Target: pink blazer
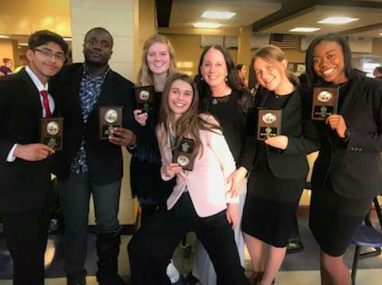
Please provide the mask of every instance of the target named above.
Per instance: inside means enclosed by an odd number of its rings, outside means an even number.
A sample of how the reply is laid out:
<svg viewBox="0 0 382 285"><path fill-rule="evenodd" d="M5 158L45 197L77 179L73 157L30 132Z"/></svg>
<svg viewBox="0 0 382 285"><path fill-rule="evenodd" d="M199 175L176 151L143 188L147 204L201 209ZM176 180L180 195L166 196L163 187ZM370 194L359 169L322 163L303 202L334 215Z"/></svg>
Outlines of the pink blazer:
<svg viewBox="0 0 382 285"><path fill-rule="evenodd" d="M200 137L203 147L203 153L201 157L201 149L195 159L193 171L183 171L177 174L177 183L167 201L167 209L171 209L175 204L182 194L186 186L196 211L199 217L209 217L223 210L227 207L226 203L238 203L238 197L231 198L226 195L226 191L230 189L226 182L227 177L236 169L235 162L224 136L220 133L213 132L204 130L200 130ZM172 177L163 174L163 165L167 164L172 162L173 157L170 145L170 137L162 138L164 134L164 128L163 125L158 128L157 135L162 161L162 180L170 180ZM215 124L219 123L210 115L202 114L203 118Z"/></svg>

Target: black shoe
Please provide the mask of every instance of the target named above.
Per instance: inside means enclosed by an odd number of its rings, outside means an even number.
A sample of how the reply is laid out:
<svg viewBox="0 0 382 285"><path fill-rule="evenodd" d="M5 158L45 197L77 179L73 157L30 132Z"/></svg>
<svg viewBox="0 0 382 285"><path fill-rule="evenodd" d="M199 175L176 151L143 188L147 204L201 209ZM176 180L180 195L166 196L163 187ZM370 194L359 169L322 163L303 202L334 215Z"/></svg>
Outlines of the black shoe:
<svg viewBox="0 0 382 285"><path fill-rule="evenodd" d="M289 241L287 247L286 254L292 254L300 252L304 250L304 246L301 240L295 240L293 241Z"/></svg>

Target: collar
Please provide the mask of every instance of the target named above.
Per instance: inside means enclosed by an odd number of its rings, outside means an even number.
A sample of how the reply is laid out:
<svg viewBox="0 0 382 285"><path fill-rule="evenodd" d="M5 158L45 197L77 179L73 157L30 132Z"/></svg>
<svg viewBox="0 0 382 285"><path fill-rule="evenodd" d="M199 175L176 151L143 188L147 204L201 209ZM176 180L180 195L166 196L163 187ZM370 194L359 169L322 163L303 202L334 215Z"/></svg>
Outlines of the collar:
<svg viewBox="0 0 382 285"><path fill-rule="evenodd" d="M83 63L83 75L88 75L96 79L103 78L105 78L110 71L111 70L109 64L107 67L106 71L102 75L95 77L93 77L85 63Z"/></svg>
<svg viewBox="0 0 382 285"><path fill-rule="evenodd" d="M48 90L48 82L44 87L44 85L38 78L29 66L28 65L25 69L28 75L31 79L38 90L39 92L43 90Z"/></svg>

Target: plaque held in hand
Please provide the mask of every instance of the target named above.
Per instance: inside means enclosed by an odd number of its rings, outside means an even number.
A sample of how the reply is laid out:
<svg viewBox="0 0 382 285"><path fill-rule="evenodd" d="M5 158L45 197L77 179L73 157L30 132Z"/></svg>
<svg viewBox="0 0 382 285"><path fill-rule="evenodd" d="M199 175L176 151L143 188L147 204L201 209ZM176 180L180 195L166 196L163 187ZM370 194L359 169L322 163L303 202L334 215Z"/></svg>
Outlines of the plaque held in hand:
<svg viewBox="0 0 382 285"><path fill-rule="evenodd" d="M193 139L183 138L180 144L174 153L173 160L174 163L178 163L184 170L193 171L194 159L192 156L193 151L195 143Z"/></svg>
<svg viewBox="0 0 382 285"><path fill-rule="evenodd" d="M147 113L152 112L155 108L154 87L152 86L142 86L138 87L135 87L135 96L137 104L137 108L140 109L142 113Z"/></svg>
<svg viewBox="0 0 382 285"><path fill-rule="evenodd" d="M314 87L313 92L312 117L311 115L312 120L320 120L324 121L329 116L337 113L339 88L337 87Z"/></svg>
<svg viewBox="0 0 382 285"><path fill-rule="evenodd" d="M99 138L103 140L104 140L108 139L110 135L113 128L118 127L122 127L122 113L123 107L121 106L101 106L103 107L99 107Z"/></svg>
<svg viewBox="0 0 382 285"><path fill-rule="evenodd" d="M281 134L281 132L282 110L264 109L259 109L258 112L258 120L257 139L260 140L266 140L267 138L277 136Z"/></svg>
<svg viewBox="0 0 382 285"><path fill-rule="evenodd" d="M63 146L63 122L64 118L62 117L51 117L47 118L41 118L40 121L40 142L52 148L57 151L58 151L62 150Z"/></svg>

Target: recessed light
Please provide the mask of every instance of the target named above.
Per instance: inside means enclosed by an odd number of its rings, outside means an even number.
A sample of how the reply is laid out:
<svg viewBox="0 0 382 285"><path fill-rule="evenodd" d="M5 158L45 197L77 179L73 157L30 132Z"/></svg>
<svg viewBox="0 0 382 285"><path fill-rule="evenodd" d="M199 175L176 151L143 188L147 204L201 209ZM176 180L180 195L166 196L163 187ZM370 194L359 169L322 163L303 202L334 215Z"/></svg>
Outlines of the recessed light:
<svg viewBox="0 0 382 285"><path fill-rule="evenodd" d="M358 19L360 18L343 17L328 17L330 18L326 18L320 21L318 21L318 23L323 24L346 24L352 22L360 20Z"/></svg>
<svg viewBox="0 0 382 285"><path fill-rule="evenodd" d="M298 27L294 28L288 31L293 32L314 32L320 30L320 28L308 27Z"/></svg>
<svg viewBox="0 0 382 285"><path fill-rule="evenodd" d="M203 18L220 19L229 19L236 15L236 13L232 12L225 12L209 11L205 11L202 15Z"/></svg>
<svg viewBox="0 0 382 285"><path fill-rule="evenodd" d="M5 39L11 38L8 36L4 35L0 35L0 38Z"/></svg>
<svg viewBox="0 0 382 285"><path fill-rule="evenodd" d="M196 28L218 28L222 25L221 24L215 23L202 22L200 23L195 23L194 26Z"/></svg>

